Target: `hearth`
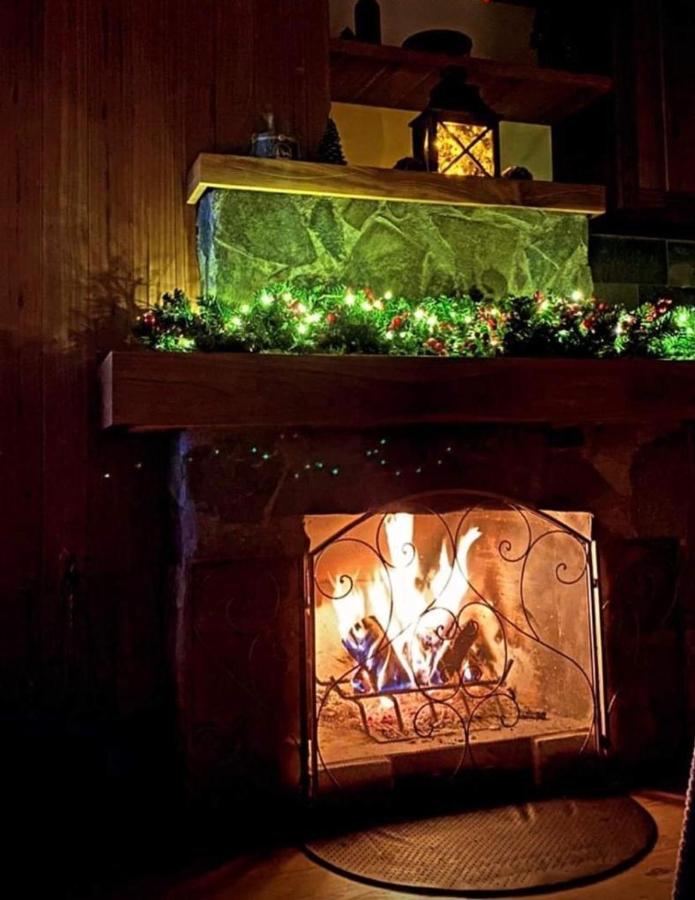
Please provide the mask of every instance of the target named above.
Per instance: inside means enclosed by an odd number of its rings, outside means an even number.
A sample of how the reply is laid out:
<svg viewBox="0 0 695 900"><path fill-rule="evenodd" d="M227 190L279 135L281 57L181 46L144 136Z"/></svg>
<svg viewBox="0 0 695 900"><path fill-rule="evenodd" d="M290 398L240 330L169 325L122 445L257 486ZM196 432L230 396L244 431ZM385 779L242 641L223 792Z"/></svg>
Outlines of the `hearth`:
<svg viewBox="0 0 695 900"><path fill-rule="evenodd" d="M306 558L306 714L305 783L311 796L369 781L391 782L404 774L454 775L469 768L532 769L540 751L555 747L566 758L600 752L606 735L601 626L595 547L591 537L592 516L584 512L539 512L496 495L446 491L409 498L361 516L330 515L305 517L305 528L313 546Z"/></svg>

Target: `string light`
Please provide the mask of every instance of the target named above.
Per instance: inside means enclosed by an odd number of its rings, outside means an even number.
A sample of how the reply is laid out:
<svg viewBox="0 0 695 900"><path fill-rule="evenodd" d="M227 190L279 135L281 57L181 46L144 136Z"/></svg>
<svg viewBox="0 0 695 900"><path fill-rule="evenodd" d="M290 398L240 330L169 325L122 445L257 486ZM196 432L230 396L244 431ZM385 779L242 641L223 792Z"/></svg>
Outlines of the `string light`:
<svg viewBox="0 0 695 900"><path fill-rule="evenodd" d="M325 352L473 357L516 356L655 356L664 358L695 359L695 306L672 309L670 301L663 298L632 309L588 299L578 289L565 299L537 293L524 297L511 297L485 303L472 296L425 298L414 304L387 291L377 299L371 289L322 284L271 284L252 298L236 303L204 295L195 305L179 290L164 295L158 304L140 314L133 328L140 341L151 348L172 351L213 350L300 353Z"/></svg>
<svg viewBox="0 0 695 900"><path fill-rule="evenodd" d="M329 476L335 478L342 474L343 466L335 461L327 463L324 459L314 458L298 464L297 459L292 460L293 451L289 448L296 445L284 443L279 447L262 450L257 444L249 444L248 451L258 466L271 460L279 454L283 456L289 454L288 465L290 478L294 481L299 481L303 470L309 476L312 472L318 477ZM365 455L379 465L379 471L385 475L389 472L395 478L401 478L409 473L413 475L421 475L429 469L433 471L446 463L443 456L436 457L434 463L430 466L421 464L408 469L400 465L393 466L394 460L381 455L382 450L392 443L392 439L385 434L375 439L376 446L366 448ZM451 454L454 448L452 444L448 444L440 449L440 454L444 452ZM223 452L220 447L211 447L210 451L213 456L220 456ZM194 454L188 453L183 456L188 464L195 462ZM285 438L291 436L282 432L277 435L277 440L284 442ZM110 480L112 476L110 472L102 473L104 479ZM293 432L291 437L297 440L302 436L297 432ZM134 467L143 468L142 462L137 462Z"/></svg>

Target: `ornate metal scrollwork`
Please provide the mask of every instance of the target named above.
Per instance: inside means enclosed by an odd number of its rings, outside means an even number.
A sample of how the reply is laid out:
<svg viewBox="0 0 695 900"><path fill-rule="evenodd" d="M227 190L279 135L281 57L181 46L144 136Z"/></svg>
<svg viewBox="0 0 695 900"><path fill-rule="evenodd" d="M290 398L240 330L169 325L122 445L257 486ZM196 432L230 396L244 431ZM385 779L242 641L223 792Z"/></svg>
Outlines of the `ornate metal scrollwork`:
<svg viewBox="0 0 695 900"><path fill-rule="evenodd" d="M536 560L549 559L547 575L558 591L586 584L586 647L592 645L591 595L595 581L591 539L555 517L503 497L485 493L457 491L418 495L358 517L315 548L309 557L310 627L314 629L317 604L328 603L342 611L342 645L350 664L327 676L319 673L314 659L310 689L310 731L313 741L314 766L338 786L339 780L322 747L322 731L337 704L347 704L357 715L364 737L379 745L439 738L461 749L453 773L475 760L474 733L481 730L511 732L523 721L547 719L549 710L529 705L513 684L529 654L541 652L557 667L569 666L586 692L589 721L585 745L596 735L598 692L593 658L568 652L559 634L548 634L548 623L540 621L528 599L529 575ZM467 555L473 554L485 516L491 512L508 527L514 521L514 534L485 535L489 566L514 573L516 596L503 604L493 595L486 596L479 569L472 575ZM397 520L398 515L425 516L441 531L440 560L429 580L411 569L422 564L421 550ZM355 551L371 561L371 584L361 585L354 571L337 570L331 560L354 556ZM399 592L416 582L421 590L422 606L405 622ZM374 706L380 711L376 718L393 723L387 728L375 728ZM363 601L370 590L379 594L379 603ZM316 646L313 635L307 646Z"/></svg>

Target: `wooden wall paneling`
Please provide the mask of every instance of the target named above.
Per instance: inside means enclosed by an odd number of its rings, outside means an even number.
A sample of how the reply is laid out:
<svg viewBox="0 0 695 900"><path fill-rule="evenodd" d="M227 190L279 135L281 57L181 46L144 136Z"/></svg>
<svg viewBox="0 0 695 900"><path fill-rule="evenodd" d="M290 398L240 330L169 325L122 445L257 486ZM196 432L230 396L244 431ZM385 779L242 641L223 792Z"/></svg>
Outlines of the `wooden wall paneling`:
<svg viewBox="0 0 695 900"><path fill-rule="evenodd" d="M182 152L184 156L184 167L187 172L201 147L212 148L216 146L217 99L215 74L217 55L214 51L218 38L217 9L227 9L229 5L221 6L214 0L186 0L185 9L186 28L181 29L178 38L178 58L185 74L182 102L183 118ZM186 268L184 286L191 296L197 296L200 282L198 269L196 247L196 212L194 208L187 207L182 210L186 260ZM190 34L195 34L197 45L209 48L207 53L191 53ZM179 185L181 192L185 193L185 177L181 177L179 172Z"/></svg>
<svg viewBox="0 0 695 900"><path fill-rule="evenodd" d="M166 26L164 0L151 0L132 6L133 26L133 79L135 90L133 132L135 182L134 252L135 268L143 281L143 298L153 302L168 285L166 281L169 262L166 245L161 236L167 227L164 219L168 211L164 201L167 189L166 179L169 173L168 160L165 153L166 143L165 129L169 127L167 116L169 105L164 77L165 64L163 58L166 46L165 32Z"/></svg>
<svg viewBox="0 0 695 900"><path fill-rule="evenodd" d="M662 60L662 0L622 0L615 6L614 21L616 56L616 171L614 183L615 205L619 208L635 208L640 205L640 191L649 190L662 191L666 189Z"/></svg>
<svg viewBox="0 0 695 900"><path fill-rule="evenodd" d="M114 339L123 322L113 321L121 301L110 280L112 250L110 229L112 210L110 192L114 174L111 119L120 105L118 99L119 69L124 59L123 47L114 54L113 38L120 11L118 3L108 6L98 0L84 5L85 29L90 38L84 49L88 75L85 94L88 156L86 173L88 196L88 269L83 280L82 294L75 297L76 308L82 308L83 320L79 339L89 349L86 363L89 416L93 407L90 373L93 357L104 344ZM86 553L79 572L82 589L73 623L75 654L80 661L72 675L71 694L77 695L87 683L91 686L82 702L83 707L98 704L106 714L113 714L116 704L117 616L113 598L102 575L105 569L112 576L115 566L109 559L121 549L112 539L112 511L104 502L107 489L118 490L103 477L111 468L104 442L96 440L90 429L87 436L90 463L87 470Z"/></svg>
<svg viewBox="0 0 695 900"><path fill-rule="evenodd" d="M314 0L306 19L306 26L298 32L303 63L302 68L303 72L302 93L294 95L301 97L304 105L304 119L303 130L305 147L309 158L315 158L315 149L323 134L330 109L330 80L328 60L329 56L329 4Z"/></svg>
<svg viewBox="0 0 695 900"><path fill-rule="evenodd" d="M257 11L261 3L250 0L238 0L227 4L217 2L216 6L214 44L214 141L217 148L224 147L228 152L234 148L247 154L252 132L259 129L259 117L264 109L256 96L257 82L263 79L263 70L272 65L271 55L279 49L268 44L258 53L256 46L256 23ZM266 103L266 98L261 98L261 104Z"/></svg>
<svg viewBox="0 0 695 900"><path fill-rule="evenodd" d="M665 0L663 19L663 59L668 167L668 190L675 192L686 192L695 193L695 166L693 162L693 148L695 144L695 64L695 8L690 0Z"/></svg>
<svg viewBox="0 0 695 900"><path fill-rule="evenodd" d="M3 8L4 26L0 31L0 115L4 124L0 136L0 236L0 406L3 418L0 430L0 500L3 512L0 522L0 656L1 661L0 692L10 704L25 702L37 660L37 637L41 550L42 452L41 379L42 361L41 336L41 192L42 152L41 147L42 9L38 0L10 0Z"/></svg>
<svg viewBox="0 0 695 900"><path fill-rule="evenodd" d="M42 293L44 342L44 517L43 540L44 569L42 622L45 660L57 668L52 686L59 692L64 688L63 677L73 651L68 629L66 599L71 558L79 571L85 571L87 524L86 514L88 461L88 365L89 347L84 338L85 327L83 299L89 264L88 247L88 121L86 105L87 74L85 51L87 36L84 4L78 0L44 0L44 102L43 129L44 264Z"/></svg>
<svg viewBox="0 0 695 900"><path fill-rule="evenodd" d="M262 29L252 0L150 0L8 0L3 9L0 63L3 79L0 183L9 202L1 204L0 400L4 409L0 441L0 489L3 501L0 648L3 658L23 667L30 657L33 630L40 634L34 682L49 686L44 700L65 709L65 684L71 666L83 668L79 677L119 715L162 704L167 535L166 439L99 434L96 370L100 355L127 343L136 306L180 284L195 294L198 282L195 254L195 211L185 207L185 179L190 161L203 150L246 148L262 97L279 98L290 111L302 110L301 128L313 139L322 132L328 107L327 58L315 35L326 41L324 0L285 5L279 19L268 0ZM71 592L82 632L69 631L67 612ZM296 75L302 70L324 76L308 84ZM0 688L6 695L19 680L10 678ZM303 91L320 95L322 102L308 103Z"/></svg>
<svg viewBox="0 0 695 900"><path fill-rule="evenodd" d="M161 554L155 547L162 542L165 525L161 499L150 498L150 485L157 484L161 492L166 458L161 446L144 448L137 442L100 440L88 425L89 453L87 523L87 555L81 576L85 591L78 636L88 648L80 676L92 682L92 696L85 699L111 715L127 715L142 707L151 707L161 685L164 667L164 637L161 618ZM134 231L133 62L135 46L131 25L132 0L86 4L87 28L90 38L87 46L89 147L89 271L84 293L85 319L81 340L89 346L88 375L90 423L94 416L94 370L99 357L111 347L125 342L134 315L137 276L132 267L137 236Z"/></svg>

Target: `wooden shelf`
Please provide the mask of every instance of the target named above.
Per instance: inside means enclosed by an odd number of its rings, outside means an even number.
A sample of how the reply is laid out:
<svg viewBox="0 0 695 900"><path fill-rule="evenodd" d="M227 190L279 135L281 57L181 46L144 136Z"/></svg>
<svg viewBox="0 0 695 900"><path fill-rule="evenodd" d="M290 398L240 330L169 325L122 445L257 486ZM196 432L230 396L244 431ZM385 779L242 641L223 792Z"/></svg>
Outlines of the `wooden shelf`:
<svg viewBox="0 0 695 900"><path fill-rule="evenodd" d="M695 421L695 363L646 360L579 360L503 359L481 360L363 356L304 356L232 354L175 354L141 351L111 353L101 367L104 427L120 427L138 431L202 428L244 428L253 426L374 427L418 423L546 423L564 425ZM664 402L664 386L668 384L668 401Z"/></svg>
<svg viewBox="0 0 695 900"><path fill-rule="evenodd" d="M430 93L444 68L454 65L466 69L471 82L479 86L484 99L503 119L530 123L553 124L591 105L614 89L612 79L606 76L568 72L533 66L499 62L482 58L453 56L412 51L396 47L333 39L331 43L331 96L334 101L402 109L421 110L427 105Z"/></svg>
<svg viewBox="0 0 695 900"><path fill-rule="evenodd" d="M564 184L536 181L519 181L501 178L465 177L351 166L344 166L210 154L200 154L192 167L188 182L188 203L195 204L207 188L317 195L357 199L384 199L407 202L487 206L523 207L595 215L605 213L605 191L601 186Z"/></svg>

